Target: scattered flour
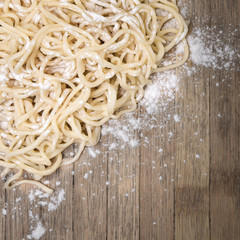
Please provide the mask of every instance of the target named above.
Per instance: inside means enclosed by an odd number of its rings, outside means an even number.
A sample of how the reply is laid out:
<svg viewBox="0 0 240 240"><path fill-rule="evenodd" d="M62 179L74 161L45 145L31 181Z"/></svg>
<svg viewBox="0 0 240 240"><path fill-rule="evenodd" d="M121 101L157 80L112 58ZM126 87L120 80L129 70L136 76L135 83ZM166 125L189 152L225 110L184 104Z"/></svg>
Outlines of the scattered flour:
<svg viewBox="0 0 240 240"><path fill-rule="evenodd" d="M92 147L88 147L88 151L90 155L94 158L96 158L97 154L101 153L97 150L93 150L95 149Z"/></svg>
<svg viewBox="0 0 240 240"><path fill-rule="evenodd" d="M55 211L65 199L65 193L64 189L61 189L57 192L59 193L55 196L52 196L50 199L50 201L48 205L48 211Z"/></svg>
<svg viewBox="0 0 240 240"><path fill-rule="evenodd" d="M170 102L174 100L176 92L180 89L179 88L180 77L177 76L174 71L167 71L162 73L154 74L152 78L152 83L150 84L146 87L144 97L142 101L141 100L141 105L144 106L148 114L155 114L159 112L161 110L166 110L169 103Z"/></svg>
<svg viewBox="0 0 240 240"><path fill-rule="evenodd" d="M109 134L113 136L116 141L119 140L123 142L124 143L122 146L129 144L133 147L135 147L138 145L138 141L139 140L134 137L133 136L134 131L140 128L139 121L131 114L127 114L126 122L123 123L117 120L110 120L109 123L103 126L101 132L102 136L109 135ZM117 148L118 148L119 144L114 142L108 145L109 150L113 150Z"/></svg>
<svg viewBox="0 0 240 240"><path fill-rule="evenodd" d="M56 182L56 186L58 186L62 183L59 181L58 181Z"/></svg>
<svg viewBox="0 0 240 240"><path fill-rule="evenodd" d="M89 175L90 174L86 173L85 172L84 179L87 179Z"/></svg>
<svg viewBox="0 0 240 240"><path fill-rule="evenodd" d="M4 207L4 209L2 209L2 213L3 215L7 215L7 211Z"/></svg>
<svg viewBox="0 0 240 240"><path fill-rule="evenodd" d="M175 122L180 122L181 119L180 119L179 115L175 114L173 117Z"/></svg>
<svg viewBox="0 0 240 240"><path fill-rule="evenodd" d="M38 206L46 207L49 212L55 211L61 204L65 199L65 189L61 188L57 190L52 194L51 195L42 191L38 189L31 190L28 196L30 202L34 208ZM41 221L38 215L34 216L32 210L32 206L29 211L29 217L31 220L30 228L31 232L31 234L27 235L27 239L34 239L38 240L39 239L45 234L46 230ZM60 185L60 182L57 182L56 185ZM17 202L21 201L18 199L16 199L16 203Z"/></svg>
<svg viewBox="0 0 240 240"><path fill-rule="evenodd" d="M203 66L208 68L221 69L227 69L227 70L235 68L236 62L240 60L240 55L234 51L234 46L232 46L231 42L235 35L236 31L223 32L222 30L218 31L214 28L204 27L195 29L188 37L188 41L190 48L190 56L193 63L199 66ZM228 42L228 44L225 43Z"/></svg>
<svg viewBox="0 0 240 240"><path fill-rule="evenodd" d="M45 234L46 230L42 225L43 224L39 221L37 224L36 228L32 231L31 235L28 235L27 238L30 239L34 239L38 240Z"/></svg>
<svg viewBox="0 0 240 240"><path fill-rule="evenodd" d="M38 240L39 239L46 233L46 229L43 226L42 222L39 218L39 215L35 215L34 217L32 210L29 210L29 217L31 221L30 230L31 232L32 233L27 235L27 239L34 239Z"/></svg>
<svg viewBox="0 0 240 240"><path fill-rule="evenodd" d="M36 189L38 190L33 191L35 190L31 190L29 195L28 195L30 202L34 202L32 201L36 200L36 198L39 199L48 198L49 196L49 194L44 192L41 192L43 191Z"/></svg>

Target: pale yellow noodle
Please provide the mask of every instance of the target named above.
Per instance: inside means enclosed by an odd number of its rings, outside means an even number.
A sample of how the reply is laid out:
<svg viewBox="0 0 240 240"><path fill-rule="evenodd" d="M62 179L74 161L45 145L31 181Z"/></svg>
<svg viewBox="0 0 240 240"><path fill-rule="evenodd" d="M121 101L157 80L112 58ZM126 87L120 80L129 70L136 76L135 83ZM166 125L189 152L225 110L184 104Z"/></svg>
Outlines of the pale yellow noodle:
<svg viewBox="0 0 240 240"><path fill-rule="evenodd" d="M152 73L166 71L180 66L187 60L189 49L185 39L188 29L187 25L180 14L175 0L101 0L71 0L65 1L31 0L0 0L0 151L0 166L6 169L2 171L2 177L6 177L5 188L12 188L22 184L34 184L49 193L53 191L38 181L43 177L53 173L61 166L71 164L79 158L85 146L93 146L98 142L102 125L112 118L118 118L123 114L135 110L144 93L144 87L150 82L149 78ZM167 67L163 63L167 53L180 43L184 45L184 52L180 60ZM77 150L72 158L63 158L63 151L73 143L77 145ZM175 26L167 27L169 20L175 20ZM27 179L23 177L23 173L28 173Z"/></svg>

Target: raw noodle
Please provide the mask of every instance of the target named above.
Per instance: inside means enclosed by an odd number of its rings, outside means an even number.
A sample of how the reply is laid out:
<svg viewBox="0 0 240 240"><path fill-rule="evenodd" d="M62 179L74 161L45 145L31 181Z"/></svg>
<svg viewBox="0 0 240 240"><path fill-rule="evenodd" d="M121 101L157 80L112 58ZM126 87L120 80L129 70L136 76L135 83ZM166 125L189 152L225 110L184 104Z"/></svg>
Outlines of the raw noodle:
<svg viewBox="0 0 240 240"><path fill-rule="evenodd" d="M0 164L4 169L1 176L5 176L14 171L14 175L8 177L4 188L12 188L25 183L34 184L48 192L53 191L38 181L42 178L54 172L61 166L73 163L79 158L85 146L93 146L99 141L101 126L111 118L117 118L124 113L133 111L143 96L144 88L149 82L149 78L152 73L172 69L181 65L188 59L188 46L185 39L188 29L186 24L174 0L62 0L58 1L40 0L0 0L0 149ZM162 63L167 53L181 42L185 43L185 51L181 60L165 67ZM62 152L73 143L79 144L78 151L73 158L63 158ZM167 23L174 19L176 27L168 27ZM27 179L23 177L24 172L29 174Z"/></svg>

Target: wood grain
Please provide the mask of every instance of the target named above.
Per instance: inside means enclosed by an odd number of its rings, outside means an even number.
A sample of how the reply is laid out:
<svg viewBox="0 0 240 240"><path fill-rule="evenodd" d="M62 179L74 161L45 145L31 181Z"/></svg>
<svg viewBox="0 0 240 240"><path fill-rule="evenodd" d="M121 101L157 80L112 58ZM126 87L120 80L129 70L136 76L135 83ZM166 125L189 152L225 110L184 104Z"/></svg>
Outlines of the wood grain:
<svg viewBox="0 0 240 240"><path fill-rule="evenodd" d="M135 148L123 146L121 141L111 136L103 136L99 144L93 150L101 152L93 158L86 148L80 160L74 165L62 168L46 179L53 183L60 181L60 186L53 186L57 191L63 187L65 194L65 199L55 211L49 212L46 206L39 206L38 202L30 202L29 197L31 190L35 190L29 186L23 186L12 191L3 190L3 181L0 182L0 240L26 240L39 219L47 230L41 239L48 240L56 239L61 240L93 240L97 239L142 240L234 240L240 239L240 132L239 120L240 110L239 96L240 90L240 71L239 59L236 59L234 70L227 70L199 67L195 74L188 77L186 72L181 81L179 92L175 94L175 99L169 103L166 110L151 118L148 122L157 121L154 128L146 127L139 131L135 130L133 136L140 144ZM240 7L240 1L232 0L190 0L182 0L181 3L188 8L188 17L190 21L190 31L198 28L209 27L212 34L222 31L227 32L240 27L239 15ZM231 42L225 39L226 44L230 44L238 54L240 50L239 44L240 33L237 32ZM142 117L145 113L143 108L139 107L134 117ZM108 149L111 142L119 145L118 149ZM173 116L177 114L180 118L180 122L175 122ZM3 214L2 209L6 209L7 215ZM124 116L120 121L125 124ZM193 62L188 61L190 67ZM175 74L180 74L177 69Z"/></svg>
<svg viewBox="0 0 240 240"><path fill-rule="evenodd" d="M239 99L240 87L240 75L238 66L238 71L219 71L216 75L215 82L210 83L210 133L210 145L211 149L210 170L211 175L210 188L210 195L211 239L240 239L240 230L239 226L240 212L240 157L239 153L240 145L240 127L239 123L240 105ZM221 27L223 31L227 31L228 24L231 24L232 29L239 28L240 23L236 9L240 9L240 1L220 1L216 6L216 11L221 15L227 14L225 18L216 17L216 24ZM240 52L239 42L240 36L238 31L234 44L236 52ZM220 83L219 88L216 88L216 82ZM239 65L239 58L237 64Z"/></svg>

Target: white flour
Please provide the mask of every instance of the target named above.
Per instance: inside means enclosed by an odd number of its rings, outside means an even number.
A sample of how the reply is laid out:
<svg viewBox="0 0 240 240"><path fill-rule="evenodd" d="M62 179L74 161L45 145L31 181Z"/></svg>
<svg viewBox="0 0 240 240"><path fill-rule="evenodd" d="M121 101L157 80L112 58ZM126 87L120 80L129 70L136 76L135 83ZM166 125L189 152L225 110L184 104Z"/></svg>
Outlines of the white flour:
<svg viewBox="0 0 240 240"><path fill-rule="evenodd" d="M167 71L162 73L154 74L152 78L152 83L147 86L145 92L143 100L141 101L141 105L144 106L148 114L154 114L159 112L159 109L164 110L166 110L166 108L169 102L170 102L175 99L174 98L177 91L178 92L179 88L178 84L179 84L180 79L175 73L175 71Z"/></svg>
<svg viewBox="0 0 240 240"><path fill-rule="evenodd" d="M38 240L45 234L46 230L43 226L41 221L38 221L37 224L36 228L32 230L32 231L31 235L27 235L27 238L30 239L34 239Z"/></svg>
<svg viewBox="0 0 240 240"><path fill-rule="evenodd" d="M65 199L65 192L63 188L56 190L53 194L49 195L48 193L45 193L40 190L36 189L35 191L33 190L30 191L29 198L30 202L36 204L40 206L46 206L48 207L48 211L53 211L57 209L60 205Z"/></svg>
<svg viewBox="0 0 240 240"><path fill-rule="evenodd" d="M240 54L234 51L234 46L232 46L231 41L235 35L237 31L226 33L222 31L217 31L215 28L211 29L208 27L201 28L195 29L192 33L188 38L188 42L190 47L191 55L191 59L194 64L199 66L203 66L208 68L221 69L225 69L227 70L234 69L236 64L237 59L239 63ZM230 44L226 44L227 41Z"/></svg>

